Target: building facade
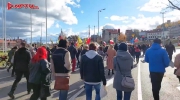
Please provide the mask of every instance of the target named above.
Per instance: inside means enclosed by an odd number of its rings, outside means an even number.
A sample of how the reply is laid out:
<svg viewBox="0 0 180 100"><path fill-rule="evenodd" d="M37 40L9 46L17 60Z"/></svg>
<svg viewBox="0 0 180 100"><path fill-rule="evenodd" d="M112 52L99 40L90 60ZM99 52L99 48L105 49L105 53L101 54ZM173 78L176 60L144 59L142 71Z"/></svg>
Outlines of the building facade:
<svg viewBox="0 0 180 100"><path fill-rule="evenodd" d="M176 25L176 26L169 27L169 37L171 38L175 38L180 36L180 25Z"/></svg>
<svg viewBox="0 0 180 100"><path fill-rule="evenodd" d="M109 43L110 40L113 40L116 44L118 41L118 35L119 37L118 29L102 29L102 41L104 41L108 43Z"/></svg>
<svg viewBox="0 0 180 100"><path fill-rule="evenodd" d="M147 31L147 38L148 40L152 40L157 38L162 39L167 39L169 36L169 31L168 30L164 30L164 33L162 29L153 29L155 30L151 30Z"/></svg>
<svg viewBox="0 0 180 100"><path fill-rule="evenodd" d="M22 42L26 43L26 41L22 39L11 39L13 40L8 40L6 41L6 45L8 49L13 48L15 46L19 46ZM3 48L3 46L6 47L2 44L5 44L3 39L0 39L0 50L4 49Z"/></svg>
<svg viewBox="0 0 180 100"><path fill-rule="evenodd" d="M134 38L137 38L135 37L139 38L139 30L134 30L130 29L132 30L126 30L125 34L127 39L127 41L131 41L133 37Z"/></svg>

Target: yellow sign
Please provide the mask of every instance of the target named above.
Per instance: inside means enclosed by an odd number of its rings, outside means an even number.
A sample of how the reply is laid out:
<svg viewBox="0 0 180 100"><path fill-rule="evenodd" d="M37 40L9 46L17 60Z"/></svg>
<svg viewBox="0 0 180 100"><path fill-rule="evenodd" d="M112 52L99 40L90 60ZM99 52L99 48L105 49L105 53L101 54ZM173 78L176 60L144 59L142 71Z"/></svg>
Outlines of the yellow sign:
<svg viewBox="0 0 180 100"><path fill-rule="evenodd" d="M136 34L132 34L132 37L136 36L134 35Z"/></svg>

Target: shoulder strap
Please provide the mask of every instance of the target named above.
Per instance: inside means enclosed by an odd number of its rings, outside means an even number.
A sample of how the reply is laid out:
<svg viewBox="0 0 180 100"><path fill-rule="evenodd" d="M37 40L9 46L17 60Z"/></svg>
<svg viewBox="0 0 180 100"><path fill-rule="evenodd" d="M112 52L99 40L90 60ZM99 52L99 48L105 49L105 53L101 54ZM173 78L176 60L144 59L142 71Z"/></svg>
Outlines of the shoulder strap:
<svg viewBox="0 0 180 100"><path fill-rule="evenodd" d="M122 75L121 67L120 69L120 64L118 63L117 56L116 57L116 62L120 72Z"/></svg>

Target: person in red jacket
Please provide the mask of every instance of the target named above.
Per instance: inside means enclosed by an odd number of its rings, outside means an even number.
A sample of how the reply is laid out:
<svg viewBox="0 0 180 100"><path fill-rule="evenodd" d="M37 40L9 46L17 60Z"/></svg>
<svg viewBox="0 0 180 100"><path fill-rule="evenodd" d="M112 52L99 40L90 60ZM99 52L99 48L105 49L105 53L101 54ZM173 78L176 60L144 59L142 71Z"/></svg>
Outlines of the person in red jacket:
<svg viewBox="0 0 180 100"><path fill-rule="evenodd" d="M141 50L140 49L138 46L136 46L134 47L135 51L136 62L138 65L139 61L139 58L141 54Z"/></svg>

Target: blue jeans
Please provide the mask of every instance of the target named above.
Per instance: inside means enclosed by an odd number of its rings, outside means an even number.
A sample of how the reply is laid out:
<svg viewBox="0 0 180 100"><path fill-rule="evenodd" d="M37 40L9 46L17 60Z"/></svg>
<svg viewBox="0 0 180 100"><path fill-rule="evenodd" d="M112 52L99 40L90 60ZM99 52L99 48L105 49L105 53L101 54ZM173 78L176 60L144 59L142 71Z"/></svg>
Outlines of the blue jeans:
<svg viewBox="0 0 180 100"><path fill-rule="evenodd" d="M86 84L85 82L85 88L86 96L86 100L92 100L92 90L94 86L95 92L96 90L96 95L95 100L101 100L100 96L100 92L101 84L94 85Z"/></svg>
<svg viewBox="0 0 180 100"><path fill-rule="evenodd" d="M122 96L123 91L117 90L116 89L117 95L117 100L123 100L123 94ZM124 100L130 100L131 94L131 92L124 92Z"/></svg>
<svg viewBox="0 0 180 100"><path fill-rule="evenodd" d="M68 92L68 90L60 90L59 93L59 100L67 100Z"/></svg>

